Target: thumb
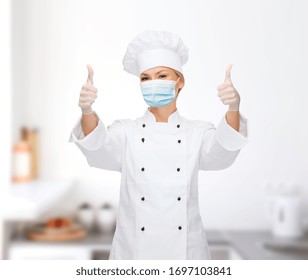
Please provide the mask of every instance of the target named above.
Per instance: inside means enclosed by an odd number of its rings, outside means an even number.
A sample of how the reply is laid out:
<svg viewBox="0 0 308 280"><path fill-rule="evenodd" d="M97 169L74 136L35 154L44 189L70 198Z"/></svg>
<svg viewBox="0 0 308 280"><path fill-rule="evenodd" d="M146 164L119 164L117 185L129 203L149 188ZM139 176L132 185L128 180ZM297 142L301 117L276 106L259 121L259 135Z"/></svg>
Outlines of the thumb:
<svg viewBox="0 0 308 280"><path fill-rule="evenodd" d="M230 76L231 69L233 65L234 64L229 64L226 71L225 82L230 81L231 81L231 74Z"/></svg>
<svg viewBox="0 0 308 280"><path fill-rule="evenodd" d="M87 64L88 71L88 75L87 82L88 83L92 85L93 85L93 76L94 72L93 69L91 65Z"/></svg>

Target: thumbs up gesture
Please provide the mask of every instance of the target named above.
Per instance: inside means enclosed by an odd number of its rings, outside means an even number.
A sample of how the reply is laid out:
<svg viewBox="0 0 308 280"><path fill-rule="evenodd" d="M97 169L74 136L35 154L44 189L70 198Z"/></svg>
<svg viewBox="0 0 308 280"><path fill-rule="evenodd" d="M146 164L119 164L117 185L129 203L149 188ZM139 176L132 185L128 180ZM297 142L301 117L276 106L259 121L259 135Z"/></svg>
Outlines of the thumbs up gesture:
<svg viewBox="0 0 308 280"><path fill-rule="evenodd" d="M91 106L94 102L97 96L98 89L97 88L93 86L93 75L94 73L92 68L89 64L87 65L88 71L88 76L86 82L82 87L80 94L79 103L80 108L81 106L82 114L85 114L83 115L92 114L93 112Z"/></svg>
<svg viewBox="0 0 308 280"><path fill-rule="evenodd" d="M229 105L229 111L239 111L240 99L239 93L237 91L234 87L232 83L230 73L233 64L229 64L226 71L225 81L217 87L218 92L217 94L218 96L225 105Z"/></svg>

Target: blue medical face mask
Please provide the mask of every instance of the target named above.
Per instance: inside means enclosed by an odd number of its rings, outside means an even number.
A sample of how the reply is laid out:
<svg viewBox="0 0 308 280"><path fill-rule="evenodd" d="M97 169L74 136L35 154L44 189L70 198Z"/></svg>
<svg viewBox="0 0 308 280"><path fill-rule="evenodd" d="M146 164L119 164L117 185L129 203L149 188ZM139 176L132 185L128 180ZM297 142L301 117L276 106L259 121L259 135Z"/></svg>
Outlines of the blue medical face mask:
<svg viewBox="0 0 308 280"><path fill-rule="evenodd" d="M146 82L141 82L140 85L143 97L145 101L149 106L153 107L157 107L164 106L168 104L174 100L175 96L175 86L178 81L179 81L180 77L179 77L177 81L169 80L161 80L161 79L145 81Z"/></svg>

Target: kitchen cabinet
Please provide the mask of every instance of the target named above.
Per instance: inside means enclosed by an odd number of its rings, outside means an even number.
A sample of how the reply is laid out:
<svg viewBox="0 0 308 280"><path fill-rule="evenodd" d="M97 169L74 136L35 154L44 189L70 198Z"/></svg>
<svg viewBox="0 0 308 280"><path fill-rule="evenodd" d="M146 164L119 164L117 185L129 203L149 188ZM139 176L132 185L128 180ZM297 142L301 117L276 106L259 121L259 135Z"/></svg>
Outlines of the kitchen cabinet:
<svg viewBox="0 0 308 280"><path fill-rule="evenodd" d="M14 245L10 247L9 256L8 260L87 260L91 259L90 251L85 248L79 248L63 246L55 246L53 247L44 245L36 246L18 246Z"/></svg>

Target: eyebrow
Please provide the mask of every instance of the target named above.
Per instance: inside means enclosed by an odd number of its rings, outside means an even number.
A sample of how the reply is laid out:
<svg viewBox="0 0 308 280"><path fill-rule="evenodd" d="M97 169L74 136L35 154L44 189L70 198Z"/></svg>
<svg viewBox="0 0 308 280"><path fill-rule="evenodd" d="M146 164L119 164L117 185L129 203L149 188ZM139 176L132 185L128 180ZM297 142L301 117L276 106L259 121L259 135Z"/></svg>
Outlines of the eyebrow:
<svg viewBox="0 0 308 280"><path fill-rule="evenodd" d="M164 71L168 71L166 70L162 70L156 73L157 74L158 74ZM148 74L141 74L141 76L148 76Z"/></svg>

